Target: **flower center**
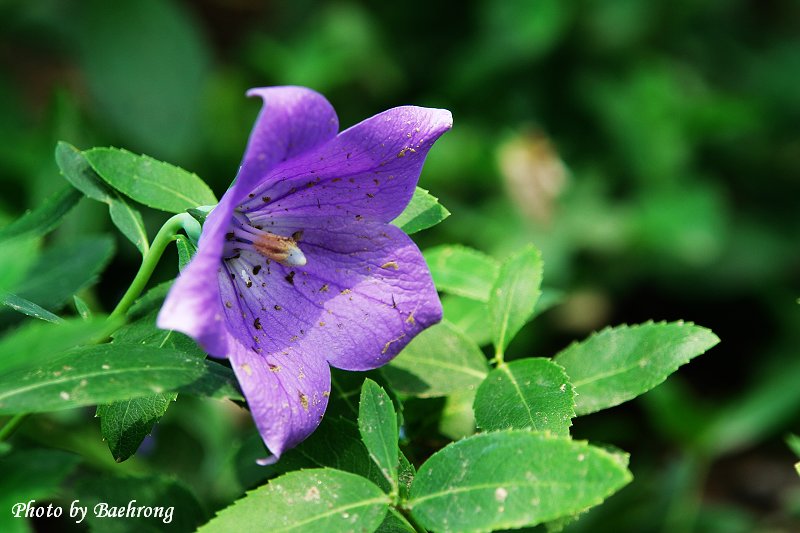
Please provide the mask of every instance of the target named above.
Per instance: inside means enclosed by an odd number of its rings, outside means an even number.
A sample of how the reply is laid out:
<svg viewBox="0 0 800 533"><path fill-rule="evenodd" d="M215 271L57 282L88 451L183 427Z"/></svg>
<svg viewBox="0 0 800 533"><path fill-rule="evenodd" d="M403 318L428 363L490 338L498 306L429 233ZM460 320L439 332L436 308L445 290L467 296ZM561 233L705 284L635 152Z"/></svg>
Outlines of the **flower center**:
<svg viewBox="0 0 800 533"><path fill-rule="evenodd" d="M286 266L304 266L307 261L305 256L297 244L302 236L302 231L295 232L290 238L258 229L246 224L234 224L233 230L226 235L227 242L225 258L234 256L238 252L244 249L250 249L269 259L277 262Z"/></svg>

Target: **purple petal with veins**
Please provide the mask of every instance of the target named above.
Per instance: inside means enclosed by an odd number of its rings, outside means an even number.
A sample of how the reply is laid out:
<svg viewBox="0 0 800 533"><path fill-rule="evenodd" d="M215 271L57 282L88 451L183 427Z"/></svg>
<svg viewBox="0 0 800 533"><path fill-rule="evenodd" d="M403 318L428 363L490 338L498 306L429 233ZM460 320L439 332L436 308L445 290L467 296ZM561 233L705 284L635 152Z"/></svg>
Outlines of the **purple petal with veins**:
<svg viewBox="0 0 800 533"><path fill-rule="evenodd" d="M323 416L330 391L330 365L349 370L368 370L387 363L418 333L441 319L441 305L422 254L408 236L390 223L409 203L429 148L453 123L447 110L404 106L385 111L336 135L339 119L326 99L312 90L298 87L252 89L248 94L261 96L265 103L253 129L237 180L206 219L196 256L176 281L159 313L158 326L188 333L212 355L230 359L264 443L276 458L312 433Z"/></svg>

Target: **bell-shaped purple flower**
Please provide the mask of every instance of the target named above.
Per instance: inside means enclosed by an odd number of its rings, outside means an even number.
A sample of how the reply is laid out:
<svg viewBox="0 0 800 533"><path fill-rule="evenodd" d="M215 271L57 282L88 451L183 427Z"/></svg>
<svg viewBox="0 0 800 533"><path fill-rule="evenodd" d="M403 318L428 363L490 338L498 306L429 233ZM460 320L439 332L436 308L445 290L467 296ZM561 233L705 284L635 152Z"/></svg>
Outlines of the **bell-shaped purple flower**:
<svg viewBox="0 0 800 533"><path fill-rule="evenodd" d="M441 305L422 255L409 237L390 223L410 202L428 149L452 124L451 114L445 110L409 106L390 109L339 133L336 112L324 97L309 89L298 87L255 88L247 94L260 96L265 101L250 137L237 180L205 220L197 254L175 282L158 317L159 328L178 330L194 338L209 354L230 359L263 440L276 458L311 434L318 425L326 408L331 385L329 365L346 370L369 370L387 363L419 332L442 319Z"/></svg>

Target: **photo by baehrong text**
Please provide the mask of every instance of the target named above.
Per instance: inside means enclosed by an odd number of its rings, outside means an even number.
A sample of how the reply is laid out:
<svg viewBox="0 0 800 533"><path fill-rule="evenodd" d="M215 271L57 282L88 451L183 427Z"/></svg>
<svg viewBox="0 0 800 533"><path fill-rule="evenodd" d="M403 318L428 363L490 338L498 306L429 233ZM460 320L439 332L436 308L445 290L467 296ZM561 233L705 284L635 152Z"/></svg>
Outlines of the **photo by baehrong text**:
<svg viewBox="0 0 800 533"><path fill-rule="evenodd" d="M171 523L173 518L174 506L159 506L137 505L137 500L133 499L124 506L114 506L104 502L100 502L91 507L92 515L96 518L152 518L159 519L165 524ZM26 502L18 502L13 505L11 511L14 518L60 518L65 515L65 509L60 506L50 503L46 505L36 505L36 500L30 500ZM77 523L83 522L89 512L90 506L80 506L80 500L73 500L66 514Z"/></svg>

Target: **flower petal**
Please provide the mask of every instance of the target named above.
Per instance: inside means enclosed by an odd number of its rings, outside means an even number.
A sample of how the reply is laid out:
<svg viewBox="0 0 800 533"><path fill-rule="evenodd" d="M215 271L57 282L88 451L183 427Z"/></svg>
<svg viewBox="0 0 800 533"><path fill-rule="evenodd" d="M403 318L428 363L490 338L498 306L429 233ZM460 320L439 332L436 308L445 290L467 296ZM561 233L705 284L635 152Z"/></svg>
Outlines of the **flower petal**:
<svg viewBox="0 0 800 533"><path fill-rule="evenodd" d="M266 446L277 458L286 450L296 446L311 434L318 426L326 409L330 392L330 369L326 361L304 356L296 352L263 354L237 343L229 357L259 432Z"/></svg>
<svg viewBox="0 0 800 533"><path fill-rule="evenodd" d="M284 350L303 354L307 359L326 360L336 367L351 370L364 370L378 367L390 360L418 333L441 319L441 304L421 253L411 239L396 227L365 222L344 224L332 221L329 227L307 228L299 244L308 261L304 267L287 267L267 260L253 252L243 251L239 258L225 261L239 290L222 292L226 310L235 310L243 302L246 316L231 315L246 326L235 334L243 344L269 351Z"/></svg>
<svg viewBox="0 0 800 533"><path fill-rule="evenodd" d="M269 87L249 90L248 95L262 96L264 104L253 129L237 180L206 219L199 244L198 253L172 287L159 314L157 325L161 328L177 330L191 336L212 355L226 357L230 349L217 284L218 271L221 265L225 234L229 231L231 218L236 207L258 183L265 178L276 164L309 150L334 137L338 129L338 120L332 107L322 95L303 87Z"/></svg>
<svg viewBox="0 0 800 533"><path fill-rule="evenodd" d="M237 180L247 182L250 191L272 171L275 166L312 149L335 137L338 131L338 118L333 108L324 96L306 87L285 86L249 89L247 96L260 96L264 102L251 133L242 163L242 167Z"/></svg>
<svg viewBox="0 0 800 533"><path fill-rule="evenodd" d="M452 116L448 110L406 106L392 109L372 117L339 134L336 138L274 168L267 179L251 193L252 199L244 203L242 210L255 222L278 217L322 217L333 215L353 217L357 215L376 222L389 222L401 213L410 200L418 180L425 157L433 143L452 126Z"/></svg>

